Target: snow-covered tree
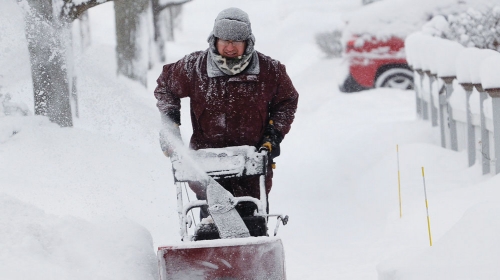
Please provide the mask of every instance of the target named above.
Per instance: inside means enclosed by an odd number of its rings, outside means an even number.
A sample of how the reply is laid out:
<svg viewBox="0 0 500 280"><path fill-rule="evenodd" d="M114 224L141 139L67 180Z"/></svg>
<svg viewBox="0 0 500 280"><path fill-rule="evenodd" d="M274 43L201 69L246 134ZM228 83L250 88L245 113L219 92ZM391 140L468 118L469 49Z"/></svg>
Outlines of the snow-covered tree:
<svg viewBox="0 0 500 280"><path fill-rule="evenodd" d="M192 0L152 0L153 17L154 27L154 44L157 52L159 56L159 62L165 62L165 41L174 41L174 29L176 26L176 20L181 13L182 9L182 5Z"/></svg>
<svg viewBox="0 0 500 280"><path fill-rule="evenodd" d="M30 58L34 95L35 114L48 116L51 121L56 123L63 127L68 127L73 125L69 94L68 69L66 47L71 35L71 22L90 8L111 0L17 0L25 12L26 27L25 32L28 43Z"/></svg>
<svg viewBox="0 0 500 280"><path fill-rule="evenodd" d="M147 72L149 65L149 48L150 38L149 34L151 21L150 16L150 0L121 0L115 2L116 39L117 73L139 82L146 86L147 80Z"/></svg>
<svg viewBox="0 0 500 280"><path fill-rule="evenodd" d="M113 0L17 0L25 13L25 32L28 44L32 74L35 114L48 116L51 121L56 123L63 127L68 127L73 125L70 99L70 95L76 96L76 77L73 77L73 66L71 46L71 24L77 17L80 21L81 33L85 35L81 39L82 45L88 45L89 31L88 27L85 23L87 18L86 11L90 8ZM140 82L145 85L147 70L153 63L164 62L164 43L169 37L173 29L173 20L179 13L179 6L191 0L120 0L115 3L118 73ZM154 26L165 29L163 33L155 31ZM162 11L166 11L163 22L159 16ZM153 21L155 13L158 20ZM160 59L151 59L158 56Z"/></svg>
<svg viewBox="0 0 500 280"><path fill-rule="evenodd" d="M147 81L147 70L155 63L165 61L165 43L173 32L175 18L179 15L179 7L183 4L192 0L121 0L115 2L115 9L116 31L117 45L116 49L117 53L118 73L141 83L146 87Z"/></svg>

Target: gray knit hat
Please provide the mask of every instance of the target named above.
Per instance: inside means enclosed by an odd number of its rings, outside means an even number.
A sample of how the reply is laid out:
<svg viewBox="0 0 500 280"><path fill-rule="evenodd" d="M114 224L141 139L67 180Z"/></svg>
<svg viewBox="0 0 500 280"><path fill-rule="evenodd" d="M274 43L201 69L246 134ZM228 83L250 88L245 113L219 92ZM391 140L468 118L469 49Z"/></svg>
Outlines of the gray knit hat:
<svg viewBox="0 0 500 280"><path fill-rule="evenodd" d="M237 8L229 8L220 12L215 20L213 31L214 36L221 39L225 40L240 41L244 41L248 39L252 35L251 24L247 13Z"/></svg>

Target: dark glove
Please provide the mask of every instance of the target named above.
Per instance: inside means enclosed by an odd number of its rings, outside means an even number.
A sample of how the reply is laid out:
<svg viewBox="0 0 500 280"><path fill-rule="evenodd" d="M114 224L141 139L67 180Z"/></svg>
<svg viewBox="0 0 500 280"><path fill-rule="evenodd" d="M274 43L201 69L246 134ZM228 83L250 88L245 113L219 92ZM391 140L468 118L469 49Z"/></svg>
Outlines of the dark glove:
<svg viewBox="0 0 500 280"><path fill-rule="evenodd" d="M280 144L283 138L282 134L277 130L275 128L271 119L265 129L263 137L260 143L261 143L260 147L264 147L268 150L270 161L273 162L273 159L279 156L280 154Z"/></svg>
<svg viewBox="0 0 500 280"><path fill-rule="evenodd" d="M175 148L182 144L182 138L180 133L180 129L178 124L168 121L163 121L163 127L160 131L160 135L159 139L161 148L165 156L169 157L174 153Z"/></svg>

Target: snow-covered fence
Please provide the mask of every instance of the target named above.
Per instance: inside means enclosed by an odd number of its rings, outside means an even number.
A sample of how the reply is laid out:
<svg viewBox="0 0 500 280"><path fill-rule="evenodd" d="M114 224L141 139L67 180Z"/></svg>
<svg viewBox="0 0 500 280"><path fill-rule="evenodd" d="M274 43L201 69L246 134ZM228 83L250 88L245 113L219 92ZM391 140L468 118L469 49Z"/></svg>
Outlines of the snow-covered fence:
<svg viewBox="0 0 500 280"><path fill-rule="evenodd" d="M457 72L457 79L467 94L467 106L472 112L467 116L471 118L470 123L475 127L474 134L470 133L468 136L469 150L469 165L475 164L472 158L476 149L482 163L483 174L490 173L490 161L491 157L490 148L490 138L492 138L493 128L493 121L491 113L492 105L492 101L488 98L488 94L484 91L481 80L481 75L480 71L481 65L486 58L499 54L495 51L491 50L482 50L475 48L465 48L459 55L456 62ZM473 145L472 142L480 144L477 150ZM481 139L477 143L476 139Z"/></svg>
<svg viewBox="0 0 500 280"><path fill-rule="evenodd" d="M419 116L425 120L431 119L431 125L440 127L441 146L457 151L467 149L469 166L475 165L476 159L482 163L483 174L490 173L493 167L494 174L500 173L500 55L497 51L472 48L466 48L456 42L417 32L408 36L405 42L408 63L415 71L415 81L420 81L416 86L416 109ZM499 164L496 164L498 158Z"/></svg>

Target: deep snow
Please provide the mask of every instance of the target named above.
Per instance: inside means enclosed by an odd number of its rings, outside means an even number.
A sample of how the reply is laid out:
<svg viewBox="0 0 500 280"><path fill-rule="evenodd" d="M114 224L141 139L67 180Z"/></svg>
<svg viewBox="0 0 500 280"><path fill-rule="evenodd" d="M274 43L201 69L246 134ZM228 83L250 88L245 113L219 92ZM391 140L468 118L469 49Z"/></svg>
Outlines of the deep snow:
<svg viewBox="0 0 500 280"><path fill-rule="evenodd" d="M236 5L249 13L256 38L256 49L283 62L300 94L299 109L290 133L283 142L270 199L271 211L290 214L290 223L279 231L286 250L287 274L289 279L431 279L496 279L500 277L500 241L498 235L498 176L482 176L479 165L467 168L466 154L439 148L439 132L428 123L415 118L414 92L382 89L353 94L340 94L334 79L342 64L340 60L327 60L314 44L314 33L326 30L361 5L350 0L266 1L195 0L185 6L182 28L175 43L168 43L168 61L175 61L191 51L206 49L206 40L216 15L223 8ZM157 65L149 72L148 89L115 74L113 3L107 3L90 10L92 45L77 62L80 78L80 117L73 128L60 128L41 117L0 117L0 279L153 279L157 278L155 252L157 246L179 241L174 188L169 162L160 151L158 143L159 117L152 92L162 65ZM29 63L23 32L22 15L14 0L0 3L0 94L11 93L13 101L32 105ZM422 165L425 169L434 246L429 248L421 170ZM399 144L403 218L399 217L396 146ZM190 134L188 103L184 100L182 134L186 140Z"/></svg>

